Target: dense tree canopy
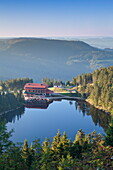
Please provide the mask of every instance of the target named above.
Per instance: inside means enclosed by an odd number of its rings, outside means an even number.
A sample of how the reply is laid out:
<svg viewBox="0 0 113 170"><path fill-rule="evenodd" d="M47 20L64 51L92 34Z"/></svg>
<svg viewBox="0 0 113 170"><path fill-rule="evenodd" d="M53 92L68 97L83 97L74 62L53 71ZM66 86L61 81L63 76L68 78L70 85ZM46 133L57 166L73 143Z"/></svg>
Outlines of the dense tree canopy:
<svg viewBox="0 0 113 170"><path fill-rule="evenodd" d="M32 79L26 78L16 78L18 79L13 79L2 81L0 81L0 91L12 91L23 90L24 85L27 83L31 83L34 81Z"/></svg>
<svg viewBox="0 0 113 170"><path fill-rule="evenodd" d="M5 124L4 124L0 122L0 169L2 170L6 169L7 170L13 169L11 170L19 170L23 169L30 170L52 170L50 169L58 170L73 169L71 170L82 169L90 169L98 169L96 168L105 169L113 169L113 163L112 156L113 158L113 153L112 140L110 143L109 137L113 136L113 131L109 131L109 132L104 141L104 139L101 135L96 133L95 131L90 134L86 134L80 129L76 135L74 141L69 140L67 137L66 132L62 135L59 130L56 136L55 135L52 141L46 138L42 145L42 147L38 140L35 140L31 146L29 146L27 140L24 140L24 142L23 146L20 144L16 144L12 143L9 139L11 132L7 132L6 129ZM106 143L109 142L109 144Z"/></svg>
<svg viewBox="0 0 113 170"><path fill-rule="evenodd" d="M55 78L43 78L42 81L42 83L44 83L48 85L49 87L53 87L55 85L61 85L65 83L61 82L63 81L59 79L57 80L53 79Z"/></svg>
<svg viewBox="0 0 113 170"><path fill-rule="evenodd" d="M101 68L99 71L98 69L96 70L91 74L91 73L79 75L75 78L72 79L72 83L77 86L77 88L81 93L85 93L88 98L88 101L95 106L98 106L103 109L113 112L113 66L111 66L107 68Z"/></svg>
<svg viewBox="0 0 113 170"><path fill-rule="evenodd" d="M25 84L31 82L33 82L33 80L28 78L17 78L19 79L6 80L2 82L1 80L0 83L0 112L3 112L9 110L14 109L23 105L24 101L23 97L22 92L23 89Z"/></svg>

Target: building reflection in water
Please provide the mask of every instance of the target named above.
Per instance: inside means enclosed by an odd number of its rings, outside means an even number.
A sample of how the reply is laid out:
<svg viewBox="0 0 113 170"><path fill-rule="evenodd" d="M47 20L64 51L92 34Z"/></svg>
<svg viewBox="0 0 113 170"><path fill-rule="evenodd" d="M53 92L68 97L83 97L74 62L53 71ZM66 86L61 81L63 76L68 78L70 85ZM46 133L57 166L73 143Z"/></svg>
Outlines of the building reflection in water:
<svg viewBox="0 0 113 170"><path fill-rule="evenodd" d="M6 123L10 122L13 123L11 122L15 123L16 119L18 120L21 119L22 116L25 112L25 108L30 108L43 109L47 109L50 103L54 102L53 101L39 100L41 101L26 102L24 106L16 110L4 113L1 117L0 115L0 119L1 121L5 120L6 122Z"/></svg>
<svg viewBox="0 0 113 170"><path fill-rule="evenodd" d="M49 104L53 102L51 99L51 101L43 100L36 101L38 100L34 101L36 100L32 101L26 101L25 106L26 108L30 108L43 109L47 109L49 105Z"/></svg>
<svg viewBox="0 0 113 170"><path fill-rule="evenodd" d="M81 113L82 111L83 116L90 116L92 117L92 121L93 121L95 125L99 125L100 126L105 130L108 128L111 118L110 114L107 113L99 110L94 107L93 106L86 103L87 102L79 101L70 101L69 99L69 104L70 106L74 104L75 104L75 110L77 110ZM0 116L1 121L2 120L6 120L6 123L11 122L15 123L16 118L17 120L21 119L22 116L25 112L25 108L30 108L43 109L47 109L49 105L50 104L54 101L50 100L52 101L41 100L40 101L32 102L26 102L24 107L22 107L17 110L6 113L4 115Z"/></svg>

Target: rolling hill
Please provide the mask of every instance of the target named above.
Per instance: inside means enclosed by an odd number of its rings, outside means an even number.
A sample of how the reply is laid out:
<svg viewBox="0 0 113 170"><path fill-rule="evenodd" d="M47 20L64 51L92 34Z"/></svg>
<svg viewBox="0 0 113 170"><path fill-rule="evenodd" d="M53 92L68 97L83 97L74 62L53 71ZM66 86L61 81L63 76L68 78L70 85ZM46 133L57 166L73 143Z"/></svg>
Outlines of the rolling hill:
<svg viewBox="0 0 113 170"><path fill-rule="evenodd" d="M91 72L96 69L102 67L106 67L112 65L113 65L113 51L95 48L81 41L76 41L56 40L36 38L15 38L13 39L0 39L0 79L7 79L19 77L28 77L32 78L36 81L40 81L44 77L48 77L52 78L53 77L57 79L60 78L63 80L69 80L79 74L84 73Z"/></svg>

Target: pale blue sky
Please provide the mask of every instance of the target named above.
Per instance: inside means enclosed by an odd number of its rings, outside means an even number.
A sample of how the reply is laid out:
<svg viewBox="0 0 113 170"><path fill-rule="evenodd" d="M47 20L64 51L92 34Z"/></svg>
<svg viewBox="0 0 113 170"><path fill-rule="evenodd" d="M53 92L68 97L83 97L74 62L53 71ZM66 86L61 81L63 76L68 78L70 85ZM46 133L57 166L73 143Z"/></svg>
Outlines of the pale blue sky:
<svg viewBox="0 0 113 170"><path fill-rule="evenodd" d="M113 0L0 0L0 37L37 37L66 36L113 36Z"/></svg>

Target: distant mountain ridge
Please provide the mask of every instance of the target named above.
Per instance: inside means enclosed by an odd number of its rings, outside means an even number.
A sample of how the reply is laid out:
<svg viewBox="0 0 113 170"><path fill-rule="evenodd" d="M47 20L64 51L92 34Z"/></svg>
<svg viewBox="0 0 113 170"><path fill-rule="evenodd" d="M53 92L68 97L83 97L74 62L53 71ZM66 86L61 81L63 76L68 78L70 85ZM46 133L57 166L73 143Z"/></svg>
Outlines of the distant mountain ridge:
<svg viewBox="0 0 113 170"><path fill-rule="evenodd" d="M22 77L28 77L32 78L36 81L40 81L44 77L49 77L60 78L63 80L67 80L72 78L79 74L84 73L90 72L98 68L103 67L107 67L111 65L113 65L113 51L99 49L93 47L82 41L72 41L60 40L56 40L37 38L15 38L13 39L0 39L0 76L9 78Z"/></svg>
<svg viewBox="0 0 113 170"><path fill-rule="evenodd" d="M97 36L99 37L93 36L94 37L88 36L79 36L75 37L77 36L73 37L75 36L69 37L70 36L66 37L48 37L48 39L55 39L64 40L68 40L79 41L77 40L82 41L94 47L101 48L102 49L109 48L113 50L113 37L106 37L102 36L104 37L100 36L102 37Z"/></svg>

